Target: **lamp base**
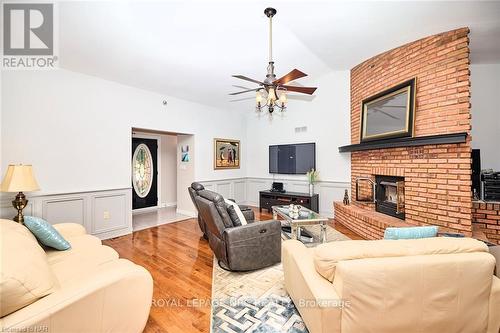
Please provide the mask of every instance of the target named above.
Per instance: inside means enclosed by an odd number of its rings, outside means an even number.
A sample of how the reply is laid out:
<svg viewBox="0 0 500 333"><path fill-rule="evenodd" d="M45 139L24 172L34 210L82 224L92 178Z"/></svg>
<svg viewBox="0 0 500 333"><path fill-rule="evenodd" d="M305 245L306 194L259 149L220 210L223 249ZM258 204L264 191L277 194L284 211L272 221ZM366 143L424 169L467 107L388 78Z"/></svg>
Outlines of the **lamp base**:
<svg viewBox="0 0 500 333"><path fill-rule="evenodd" d="M13 199L12 203L13 207L17 210L17 214L13 219L14 221L19 223L24 224L24 217L22 212L24 208L25 208L28 202L28 201L25 196L22 192L19 192L16 196L14 201Z"/></svg>

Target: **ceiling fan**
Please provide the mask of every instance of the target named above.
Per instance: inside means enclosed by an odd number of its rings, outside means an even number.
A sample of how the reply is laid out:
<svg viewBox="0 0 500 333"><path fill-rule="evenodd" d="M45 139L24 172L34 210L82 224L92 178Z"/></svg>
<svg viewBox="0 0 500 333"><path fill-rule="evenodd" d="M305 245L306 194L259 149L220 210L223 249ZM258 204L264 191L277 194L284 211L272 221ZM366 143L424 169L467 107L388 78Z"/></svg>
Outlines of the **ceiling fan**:
<svg viewBox="0 0 500 333"><path fill-rule="evenodd" d="M317 88L313 87L291 86L285 84L308 75L297 69L294 69L284 76L276 80L276 76L274 72L274 62L272 56L272 18L277 12L277 10L269 7L264 10L265 15L269 18L269 63L268 63L266 79L262 81L257 80L241 75L233 75L233 77L255 83L259 85L259 88L245 90L237 92L231 93L228 95L236 95L249 92L256 92L256 111L261 112L266 106L271 115L274 111L275 107L282 111L286 109L287 100L286 93L289 92L295 92L312 95Z"/></svg>

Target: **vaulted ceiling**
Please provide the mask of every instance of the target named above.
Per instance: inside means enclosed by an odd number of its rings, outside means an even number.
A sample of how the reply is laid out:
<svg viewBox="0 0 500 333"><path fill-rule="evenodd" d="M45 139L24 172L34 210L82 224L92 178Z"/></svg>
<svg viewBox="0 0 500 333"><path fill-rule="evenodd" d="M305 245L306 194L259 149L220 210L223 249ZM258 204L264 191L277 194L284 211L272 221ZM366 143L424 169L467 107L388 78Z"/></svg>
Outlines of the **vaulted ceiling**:
<svg viewBox="0 0 500 333"><path fill-rule="evenodd" d="M156 92L230 110L246 109L254 102L252 93L240 103L226 94L245 88L253 88L252 84L232 78L231 74L242 74L258 79L265 79L268 50L268 22L262 11L270 3L258 1L122 1L102 2L72 1L59 3L59 50L61 67ZM473 63L500 63L500 2L474 1L444 2L312 1L275 1L271 4L279 11L274 20L274 54L277 76L282 75L295 67L311 75L299 82L305 85L315 85L315 79L332 70L347 70L371 56L425 36L465 26L471 27L471 58Z"/></svg>

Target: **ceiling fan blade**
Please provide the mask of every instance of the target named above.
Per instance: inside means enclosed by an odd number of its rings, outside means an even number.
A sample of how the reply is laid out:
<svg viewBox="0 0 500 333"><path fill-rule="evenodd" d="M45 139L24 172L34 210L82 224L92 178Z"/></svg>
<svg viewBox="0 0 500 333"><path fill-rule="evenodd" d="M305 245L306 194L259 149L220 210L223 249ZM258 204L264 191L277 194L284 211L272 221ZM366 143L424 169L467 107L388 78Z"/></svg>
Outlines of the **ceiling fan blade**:
<svg viewBox="0 0 500 333"><path fill-rule="evenodd" d="M293 70L284 76L274 81L273 83L277 85L282 85L294 80L307 76L308 75L304 73L297 69L293 69Z"/></svg>
<svg viewBox="0 0 500 333"><path fill-rule="evenodd" d="M232 75L233 77L248 81L259 84L260 85L264 85L264 83L260 81L252 79L242 75Z"/></svg>
<svg viewBox="0 0 500 333"><path fill-rule="evenodd" d="M237 92L231 93L228 95L236 95L244 93L256 91L261 89L263 88L258 88L254 89L250 89Z"/></svg>
<svg viewBox="0 0 500 333"><path fill-rule="evenodd" d="M305 87L291 86L281 85L281 87L286 88L287 91L297 92L311 95L314 93L317 88L318 87Z"/></svg>

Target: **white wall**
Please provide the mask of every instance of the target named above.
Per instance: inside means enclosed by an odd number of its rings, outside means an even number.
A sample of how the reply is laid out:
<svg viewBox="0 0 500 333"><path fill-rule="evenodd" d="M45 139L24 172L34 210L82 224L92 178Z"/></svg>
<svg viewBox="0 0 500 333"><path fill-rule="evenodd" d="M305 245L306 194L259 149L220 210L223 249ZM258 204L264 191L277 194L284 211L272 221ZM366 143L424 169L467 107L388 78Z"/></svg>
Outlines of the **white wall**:
<svg viewBox="0 0 500 333"><path fill-rule="evenodd" d="M300 100L289 98L288 109L283 116L275 114L271 120L265 111L260 117L254 114L249 115L247 121L247 139L248 145L244 147L246 154L248 177L268 178L273 176L268 172L268 145L278 144L316 142L316 165L322 181L349 182L350 178L350 154L341 154L337 151L339 146L350 144L350 71L336 71L314 80L318 87L313 100ZM283 178L305 179L305 176L275 175L276 178ZM294 128L307 126L307 132L296 133Z"/></svg>
<svg viewBox="0 0 500 333"><path fill-rule="evenodd" d="M348 154L338 154L338 146L349 143L349 71L332 72L314 80L319 88L313 100L289 98L289 109L283 117L276 114L271 122L265 113L259 118L249 109L247 113L234 113L126 86L94 77L65 70L49 71L14 71L2 73L1 156L1 173L9 163L32 163L42 190L36 195L42 195L130 188L131 128L138 128L195 135L185 137L190 143L191 162L179 169L180 147L184 142L178 136L176 160L177 171L177 208L185 213L194 211L186 189L192 180L209 181L246 178L272 178L268 171L268 145L282 143L317 142L317 168L320 172L320 179L336 190L324 198L329 202L340 199L341 190L350 179L350 158ZM242 151L241 169L213 170L213 141L215 137L241 139ZM307 126L307 132L295 134L295 127ZM285 176L300 181L306 176ZM162 104L163 100L169 101L167 107ZM326 200L323 210L329 209Z"/></svg>
<svg viewBox="0 0 500 333"><path fill-rule="evenodd" d="M2 97L1 150L1 173L9 163L30 163L34 165L35 172L42 190L39 194L90 191L130 187L131 131L133 127L171 132L196 134L194 140L198 153L194 167L195 179L206 180L246 176L246 160L241 161L242 169L218 171L213 170L213 137L225 137L239 139L246 145L244 117L236 113L230 113L210 107L122 85L109 81L65 70L48 71L3 71ZM161 103L164 99L168 101L167 107Z"/></svg>
<svg viewBox="0 0 500 333"><path fill-rule="evenodd" d="M161 135L161 175L160 196L160 206L171 206L177 204L177 135Z"/></svg>
<svg viewBox="0 0 500 333"><path fill-rule="evenodd" d="M178 135L177 140L177 212L181 214L190 215L196 215L196 210L189 195L185 195L188 193L187 189L191 184L194 181L198 179L195 175L195 165L199 155L197 147L195 145L196 143L195 136L191 135ZM189 146L189 162L181 162L181 146Z"/></svg>
<svg viewBox="0 0 500 333"><path fill-rule="evenodd" d="M500 64L482 64L478 65L471 65L471 91L472 125L472 147L481 149L481 168L486 170L490 168L500 172L500 108L498 99L500 95Z"/></svg>

